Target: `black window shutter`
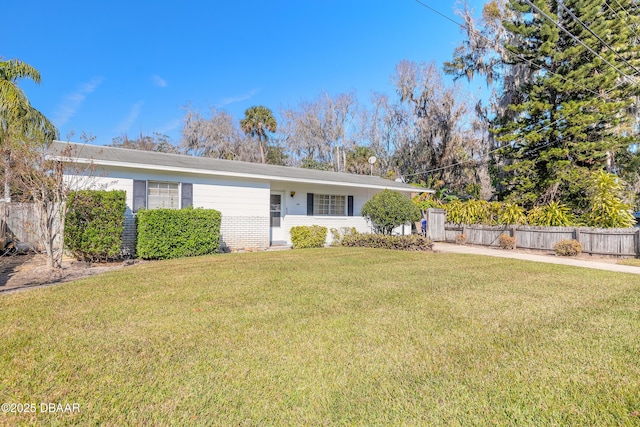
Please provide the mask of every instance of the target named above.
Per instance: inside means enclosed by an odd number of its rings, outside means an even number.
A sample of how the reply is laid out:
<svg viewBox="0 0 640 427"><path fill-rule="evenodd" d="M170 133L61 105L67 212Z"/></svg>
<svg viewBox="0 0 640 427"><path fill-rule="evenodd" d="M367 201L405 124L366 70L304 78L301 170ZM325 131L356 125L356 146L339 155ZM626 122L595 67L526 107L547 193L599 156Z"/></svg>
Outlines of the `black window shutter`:
<svg viewBox="0 0 640 427"><path fill-rule="evenodd" d="M181 186L181 208L185 208L191 206L193 206L193 184L189 183L182 183Z"/></svg>
<svg viewBox="0 0 640 427"><path fill-rule="evenodd" d="M347 196L347 215L349 216L353 216L354 214L354 196L350 196Z"/></svg>
<svg viewBox="0 0 640 427"><path fill-rule="evenodd" d="M312 193L307 193L307 216L313 216L314 204L314 194Z"/></svg>
<svg viewBox="0 0 640 427"><path fill-rule="evenodd" d="M133 180L133 212L137 212L139 209L146 208L147 192L147 182L143 180Z"/></svg>

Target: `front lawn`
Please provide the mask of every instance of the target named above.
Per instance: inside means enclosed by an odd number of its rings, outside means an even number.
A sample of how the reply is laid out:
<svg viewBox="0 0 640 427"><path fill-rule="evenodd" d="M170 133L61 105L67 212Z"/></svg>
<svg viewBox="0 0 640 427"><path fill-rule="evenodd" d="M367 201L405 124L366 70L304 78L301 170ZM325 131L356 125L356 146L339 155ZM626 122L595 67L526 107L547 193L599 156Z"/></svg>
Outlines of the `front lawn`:
<svg viewBox="0 0 640 427"><path fill-rule="evenodd" d="M623 265L636 266L640 267L640 259L624 259L619 261L616 263Z"/></svg>
<svg viewBox="0 0 640 427"><path fill-rule="evenodd" d="M380 250L333 248L211 256L149 263L68 284L0 296L0 403L35 404L36 414L0 413L0 424L163 425L503 425L640 425L640 276L461 254L410 253ZM42 412L42 403L79 404L80 412L60 413Z"/></svg>

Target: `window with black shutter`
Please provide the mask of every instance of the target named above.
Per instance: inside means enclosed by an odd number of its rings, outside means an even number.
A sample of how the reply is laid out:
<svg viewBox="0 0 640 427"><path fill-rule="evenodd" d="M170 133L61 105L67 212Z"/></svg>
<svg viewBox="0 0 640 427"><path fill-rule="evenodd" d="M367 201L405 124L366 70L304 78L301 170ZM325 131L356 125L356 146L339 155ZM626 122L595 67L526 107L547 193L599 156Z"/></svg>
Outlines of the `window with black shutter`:
<svg viewBox="0 0 640 427"><path fill-rule="evenodd" d="M313 216L314 212L314 194L312 193L307 193L307 216Z"/></svg>
<svg viewBox="0 0 640 427"><path fill-rule="evenodd" d="M193 206L193 184L189 183L182 183L181 186L181 208L184 208L183 209L187 207Z"/></svg>
<svg viewBox="0 0 640 427"><path fill-rule="evenodd" d="M140 209L146 208L147 192L147 182L143 180L133 180L133 212L137 212Z"/></svg>

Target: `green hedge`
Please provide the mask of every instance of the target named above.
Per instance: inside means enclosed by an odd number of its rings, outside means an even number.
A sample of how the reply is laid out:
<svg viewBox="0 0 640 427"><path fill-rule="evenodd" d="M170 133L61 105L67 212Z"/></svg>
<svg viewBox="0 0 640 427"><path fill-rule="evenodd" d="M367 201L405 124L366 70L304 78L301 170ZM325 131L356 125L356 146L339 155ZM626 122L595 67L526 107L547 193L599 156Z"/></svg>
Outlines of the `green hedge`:
<svg viewBox="0 0 640 427"><path fill-rule="evenodd" d="M294 249L303 248L319 248L324 247L326 241L327 231L327 227L313 225L311 226L298 226L290 228L290 233L292 242L292 246Z"/></svg>
<svg viewBox="0 0 640 427"><path fill-rule="evenodd" d="M146 259L168 259L209 254L219 252L220 246L220 233L221 215L218 210L186 208L180 210L164 209L142 210L137 213L137 244L136 248L138 257Z"/></svg>
<svg viewBox="0 0 640 427"><path fill-rule="evenodd" d="M77 259L91 262L112 260L120 257L122 248L122 236L124 229L124 216L126 208L126 193L122 191L106 191L83 190L72 192L67 199L67 213L65 219L64 234L65 246Z"/></svg>
<svg viewBox="0 0 640 427"><path fill-rule="evenodd" d="M341 243L342 246L353 247L361 247L376 248L411 251L433 251L433 242L429 239L420 235L391 235L355 233L343 236Z"/></svg>

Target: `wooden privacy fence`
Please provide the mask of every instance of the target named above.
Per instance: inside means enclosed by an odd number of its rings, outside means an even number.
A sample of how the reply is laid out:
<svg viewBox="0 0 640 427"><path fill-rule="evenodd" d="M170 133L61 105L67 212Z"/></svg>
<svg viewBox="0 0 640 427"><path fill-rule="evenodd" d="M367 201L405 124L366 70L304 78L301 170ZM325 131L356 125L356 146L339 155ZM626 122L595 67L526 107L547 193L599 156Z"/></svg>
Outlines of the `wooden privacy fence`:
<svg viewBox="0 0 640 427"><path fill-rule="evenodd" d="M38 231L38 215L33 203L10 203L0 202L0 237L4 236L3 232L13 235L18 241L28 245L33 248L38 248L40 245ZM6 224L4 222L4 217L8 218Z"/></svg>
<svg viewBox="0 0 640 427"><path fill-rule="evenodd" d="M580 227L544 227L519 225L515 226L461 225L446 223L444 227L445 242L456 242L456 235L463 234L467 235L467 243L488 246L498 246L498 239L501 234L507 234L516 239L516 248L546 250L552 251L555 244L559 241L565 239L575 239L583 245L583 253L598 255L633 257L640 256L640 228L609 229Z"/></svg>

